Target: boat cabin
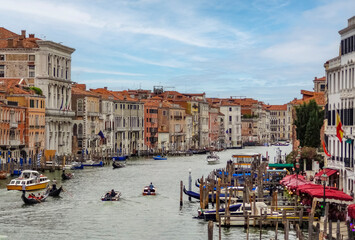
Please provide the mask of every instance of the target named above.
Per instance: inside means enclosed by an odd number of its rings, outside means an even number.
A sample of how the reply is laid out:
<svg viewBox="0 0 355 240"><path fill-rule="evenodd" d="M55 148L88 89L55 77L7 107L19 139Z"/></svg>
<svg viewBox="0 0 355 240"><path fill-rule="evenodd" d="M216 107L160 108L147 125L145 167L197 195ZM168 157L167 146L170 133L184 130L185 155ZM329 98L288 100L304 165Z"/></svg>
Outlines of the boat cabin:
<svg viewBox="0 0 355 240"><path fill-rule="evenodd" d="M236 168L251 168L251 166L254 162L258 165L260 164L261 160L261 154L257 153L248 153L244 154L238 154L232 155L231 161L232 160Z"/></svg>

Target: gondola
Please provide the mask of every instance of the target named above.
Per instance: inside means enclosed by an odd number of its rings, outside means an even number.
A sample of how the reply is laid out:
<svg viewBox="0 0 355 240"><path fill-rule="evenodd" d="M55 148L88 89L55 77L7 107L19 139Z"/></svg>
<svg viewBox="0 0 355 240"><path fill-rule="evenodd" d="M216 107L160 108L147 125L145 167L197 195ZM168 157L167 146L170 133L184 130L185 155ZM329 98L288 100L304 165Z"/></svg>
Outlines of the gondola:
<svg viewBox="0 0 355 240"><path fill-rule="evenodd" d="M52 189L48 189L49 196L56 197L58 197L60 193L61 193L63 189L62 190L62 185L61 187L54 190Z"/></svg>
<svg viewBox="0 0 355 240"><path fill-rule="evenodd" d="M27 198L25 195L25 191L23 192L21 197L24 202L24 203L29 205L41 203L45 201L48 196L48 193L45 194L42 199L31 198Z"/></svg>
<svg viewBox="0 0 355 240"><path fill-rule="evenodd" d="M113 168L115 169L116 168L120 168L125 167L125 164L121 162L122 163L114 161L112 164Z"/></svg>
<svg viewBox="0 0 355 240"><path fill-rule="evenodd" d="M72 178L73 176L73 174L71 173L65 173L63 172L61 176L62 176L62 180L68 180Z"/></svg>
<svg viewBox="0 0 355 240"><path fill-rule="evenodd" d="M200 200L200 194L195 192L186 190L185 185L183 190L184 192L184 193L190 197ZM220 201L223 202L224 202L224 199L221 199L225 197L225 194L220 194ZM212 203L212 196L210 193L208 197L210 203L211 201ZM214 199L216 199L216 194L214 194Z"/></svg>

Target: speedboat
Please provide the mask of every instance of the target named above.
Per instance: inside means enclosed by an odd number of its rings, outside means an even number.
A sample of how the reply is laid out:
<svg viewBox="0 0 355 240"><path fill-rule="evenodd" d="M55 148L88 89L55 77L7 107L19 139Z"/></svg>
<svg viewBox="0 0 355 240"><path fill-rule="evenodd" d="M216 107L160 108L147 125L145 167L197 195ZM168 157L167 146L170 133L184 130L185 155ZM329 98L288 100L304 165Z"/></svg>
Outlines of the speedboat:
<svg viewBox="0 0 355 240"><path fill-rule="evenodd" d="M208 164L214 164L219 163L220 158L219 157L218 155L213 152L211 152L210 155L208 155L206 159Z"/></svg>
<svg viewBox="0 0 355 240"><path fill-rule="evenodd" d="M154 156L153 159L156 160L167 160L167 157L162 156L158 155L159 156Z"/></svg>
<svg viewBox="0 0 355 240"><path fill-rule="evenodd" d="M24 183L26 187L26 191L29 191L42 189L47 188L48 185L50 181L47 177L41 174L37 171L31 170L23 170L20 176L19 177L12 180L10 182L7 186L7 190L22 190L22 187Z"/></svg>
<svg viewBox="0 0 355 240"><path fill-rule="evenodd" d="M152 186L145 186L143 190L143 194L144 196L149 195L156 195L155 187L154 186L150 187Z"/></svg>
<svg viewBox="0 0 355 240"><path fill-rule="evenodd" d="M121 193L117 191L114 196L111 196L111 191L108 191L105 195L101 197L101 200L104 201L118 201L120 199Z"/></svg>

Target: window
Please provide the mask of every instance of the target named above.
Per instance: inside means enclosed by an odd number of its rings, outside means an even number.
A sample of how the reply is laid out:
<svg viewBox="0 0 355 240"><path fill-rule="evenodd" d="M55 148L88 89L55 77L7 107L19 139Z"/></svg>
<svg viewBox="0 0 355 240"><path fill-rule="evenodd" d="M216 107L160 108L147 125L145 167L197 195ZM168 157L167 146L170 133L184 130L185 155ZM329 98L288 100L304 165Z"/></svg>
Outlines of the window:
<svg viewBox="0 0 355 240"><path fill-rule="evenodd" d="M232 111L232 108L230 106L229 111Z"/></svg>
<svg viewBox="0 0 355 240"><path fill-rule="evenodd" d="M232 116L229 116L229 122L232 122Z"/></svg>
<svg viewBox="0 0 355 240"><path fill-rule="evenodd" d="M34 100L30 100L30 108L34 108Z"/></svg>
<svg viewBox="0 0 355 240"><path fill-rule="evenodd" d="M5 77L5 66L4 65L0 65L0 77Z"/></svg>
<svg viewBox="0 0 355 240"><path fill-rule="evenodd" d="M29 55L29 61L33 62L34 60L35 62L35 55Z"/></svg>
<svg viewBox="0 0 355 240"><path fill-rule="evenodd" d="M0 54L0 61L5 61L5 55L4 54Z"/></svg>
<svg viewBox="0 0 355 240"><path fill-rule="evenodd" d="M83 110L83 104L82 100L79 100L77 104L77 111L82 112Z"/></svg>

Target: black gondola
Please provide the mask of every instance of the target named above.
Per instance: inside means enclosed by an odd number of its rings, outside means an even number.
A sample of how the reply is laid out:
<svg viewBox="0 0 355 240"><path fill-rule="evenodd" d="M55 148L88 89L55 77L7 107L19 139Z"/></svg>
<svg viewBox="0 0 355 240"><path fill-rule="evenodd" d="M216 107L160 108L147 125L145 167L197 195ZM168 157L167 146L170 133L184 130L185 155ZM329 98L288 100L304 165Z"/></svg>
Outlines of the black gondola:
<svg viewBox="0 0 355 240"><path fill-rule="evenodd" d="M125 167L125 164L123 163L118 162L114 161L112 164L113 168L120 168Z"/></svg>
<svg viewBox="0 0 355 240"><path fill-rule="evenodd" d="M52 188L47 190L49 191L48 192L49 196L56 197L58 197L60 193L61 193L63 189L62 190L62 186L59 188L57 188L53 190Z"/></svg>
<svg viewBox="0 0 355 240"><path fill-rule="evenodd" d="M44 197L40 199L36 198L28 198L25 196L25 192L23 192L21 197L25 204L36 204L44 202L48 196L48 193L47 193L43 196Z"/></svg>
<svg viewBox="0 0 355 240"><path fill-rule="evenodd" d="M73 174L69 173L65 173L63 172L61 176L62 176L62 180L68 180L72 178L73 176Z"/></svg>

